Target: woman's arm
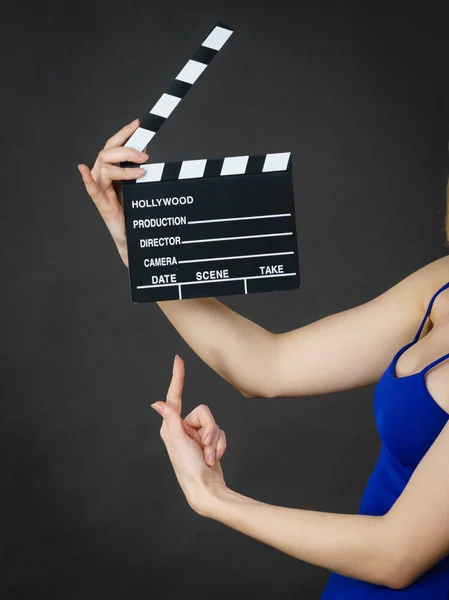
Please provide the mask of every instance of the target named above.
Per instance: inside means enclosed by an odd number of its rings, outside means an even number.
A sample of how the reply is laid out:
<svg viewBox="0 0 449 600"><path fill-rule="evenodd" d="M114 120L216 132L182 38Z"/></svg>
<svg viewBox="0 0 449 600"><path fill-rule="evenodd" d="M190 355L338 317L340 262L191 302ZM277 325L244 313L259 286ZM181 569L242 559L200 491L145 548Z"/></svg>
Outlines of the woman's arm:
<svg viewBox="0 0 449 600"><path fill-rule="evenodd" d="M193 507L199 514L211 518L294 557L353 578L397 589L407 587L423 573L449 554L449 421L416 469L403 492L389 512L381 516L371 516L355 514L337 514L269 505L239 494L222 485L207 485Z"/></svg>
<svg viewBox="0 0 449 600"><path fill-rule="evenodd" d="M165 402L158 401L151 405L163 418L161 434L177 478L189 504L199 514L213 519L299 559L357 579L397 589L406 587L449 553L449 420L415 470L402 493L388 512L380 516L353 514L345 515L269 505L234 492L227 487L219 460L211 468L205 463L201 447L194 438L187 434L181 417L184 376L184 361L175 356L172 378Z"/></svg>
<svg viewBox="0 0 449 600"><path fill-rule="evenodd" d="M273 392L276 335L232 310L214 298L203 298L157 302L160 308L185 341L204 362L247 397L267 397Z"/></svg>
<svg viewBox="0 0 449 600"><path fill-rule="evenodd" d="M253 499L221 486L210 488L208 498L196 511L203 516L211 518L294 557L345 575L377 584L395 587L396 558L392 548L386 544L387 534L385 518L381 517L352 514L338 514L271 505Z"/></svg>
<svg viewBox="0 0 449 600"><path fill-rule="evenodd" d="M315 322L286 333L275 334L233 311L214 298L205 298L157 302L160 308L192 349L208 365L247 397L306 396L344 390L371 384L377 381L396 349L408 342L416 331L423 314L425 302L440 280L444 283L449 265L449 257L444 257L411 274L379 296L361 305L323 318ZM123 145L139 124L137 120L124 127L109 139L98 155L92 170L82 163L78 166L87 190L99 211L115 243L121 259L128 266L126 235L120 181L135 178L139 171L135 168L123 168L114 164L129 161L140 165L149 157Z"/></svg>
<svg viewBox="0 0 449 600"><path fill-rule="evenodd" d="M444 256L412 273L378 296L363 304L325 317L294 330L278 334L274 334L233 311L214 298L166 301L157 303L181 336L200 358L247 397L292 397L316 395L357 388L375 383L380 377L397 349L412 339L419 326L429 299L437 287L446 282L449 268L449 256ZM427 332L429 320L423 333Z"/></svg>

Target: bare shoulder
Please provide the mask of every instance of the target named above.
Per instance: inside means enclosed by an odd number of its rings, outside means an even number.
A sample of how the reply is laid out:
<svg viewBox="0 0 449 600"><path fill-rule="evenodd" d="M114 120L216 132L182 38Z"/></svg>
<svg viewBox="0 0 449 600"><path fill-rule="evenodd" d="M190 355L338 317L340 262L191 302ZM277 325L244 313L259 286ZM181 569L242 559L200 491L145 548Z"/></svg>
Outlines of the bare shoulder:
<svg viewBox="0 0 449 600"><path fill-rule="evenodd" d="M442 282L441 283L442 286L445 282L449 282L449 255L445 255L429 263L417 270L417 272L421 272L426 273L426 276L429 277L429 281L433 279L434 283Z"/></svg>
<svg viewBox="0 0 449 600"><path fill-rule="evenodd" d="M419 278L422 282L422 294L421 300L424 310L426 310L434 294L449 281L449 254L427 264L416 271L413 275ZM434 321L433 315L449 312L449 285L448 288L442 291L436 299L431 314L431 320Z"/></svg>
<svg viewBox="0 0 449 600"><path fill-rule="evenodd" d="M412 296L413 304L418 307L419 312L426 309L434 293L449 281L449 255L439 258L416 269L408 274L377 297L370 302L389 296L396 300L405 295L409 290L413 292ZM449 298L449 288L446 297Z"/></svg>

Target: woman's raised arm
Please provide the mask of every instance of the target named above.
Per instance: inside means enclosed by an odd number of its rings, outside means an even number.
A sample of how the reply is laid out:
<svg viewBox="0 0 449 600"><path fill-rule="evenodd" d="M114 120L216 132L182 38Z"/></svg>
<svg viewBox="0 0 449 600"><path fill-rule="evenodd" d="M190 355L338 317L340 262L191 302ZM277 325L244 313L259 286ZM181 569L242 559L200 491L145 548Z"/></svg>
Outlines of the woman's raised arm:
<svg viewBox="0 0 449 600"><path fill-rule="evenodd" d="M396 349L410 340L418 327L424 311L424 301L438 278L449 272L448 257L444 257L410 275L381 295L361 305L326 317L295 330L280 334L273 333L235 312L214 298L200 298L157 302L160 308L186 342L203 361L247 397L302 396L320 394L363 386L375 382L386 367ZM143 164L147 157L123 145L140 123L136 121L127 125L111 137L99 153L92 170L83 164L78 166L87 190L109 230L124 264L128 265L120 180L136 178L136 168L122 168L116 164L125 160Z"/></svg>

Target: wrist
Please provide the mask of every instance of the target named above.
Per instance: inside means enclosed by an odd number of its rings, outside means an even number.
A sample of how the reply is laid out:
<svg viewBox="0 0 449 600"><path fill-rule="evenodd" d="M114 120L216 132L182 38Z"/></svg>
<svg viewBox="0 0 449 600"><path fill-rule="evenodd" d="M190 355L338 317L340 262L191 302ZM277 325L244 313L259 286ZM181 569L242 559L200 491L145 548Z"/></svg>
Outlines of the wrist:
<svg viewBox="0 0 449 600"><path fill-rule="evenodd" d="M228 489L223 482L209 482L206 484L201 486L197 491L194 498L191 503L193 509L201 516L212 518L210 514L216 511L217 506L225 496Z"/></svg>
<svg viewBox="0 0 449 600"><path fill-rule="evenodd" d="M221 520L221 516L226 509L227 504L231 501L237 498L242 498L244 497L227 487L224 483L218 482L217 483L207 484L198 495L194 503L193 509L202 516L216 520Z"/></svg>
<svg viewBox="0 0 449 600"><path fill-rule="evenodd" d="M116 241L116 246L120 257L122 261L127 268L129 268L128 257L128 251L127 247L126 238L125 241L121 243L121 242Z"/></svg>

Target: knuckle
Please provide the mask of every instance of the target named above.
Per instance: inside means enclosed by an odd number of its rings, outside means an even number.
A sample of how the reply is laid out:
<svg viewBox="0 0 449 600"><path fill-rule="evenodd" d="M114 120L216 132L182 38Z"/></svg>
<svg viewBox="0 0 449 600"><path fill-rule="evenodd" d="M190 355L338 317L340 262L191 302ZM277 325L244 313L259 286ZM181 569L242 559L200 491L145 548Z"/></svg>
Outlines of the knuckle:
<svg viewBox="0 0 449 600"><path fill-rule="evenodd" d="M109 174L109 170L107 165L100 165L99 169L98 170L98 178L97 183L104 183L105 180L110 179Z"/></svg>
<svg viewBox="0 0 449 600"><path fill-rule="evenodd" d="M134 162L138 162L142 161L142 157L140 152L137 149L133 148L129 148L129 156L131 156L134 160L135 158Z"/></svg>

